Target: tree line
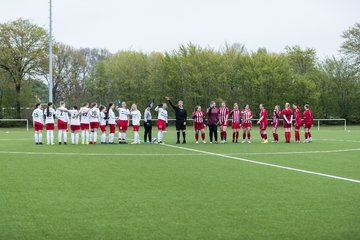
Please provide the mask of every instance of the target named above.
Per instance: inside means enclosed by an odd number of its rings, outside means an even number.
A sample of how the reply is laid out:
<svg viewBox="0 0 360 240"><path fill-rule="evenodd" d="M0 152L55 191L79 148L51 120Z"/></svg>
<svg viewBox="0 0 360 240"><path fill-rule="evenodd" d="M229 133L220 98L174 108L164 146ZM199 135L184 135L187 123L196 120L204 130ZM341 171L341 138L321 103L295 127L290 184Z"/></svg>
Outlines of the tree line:
<svg viewBox="0 0 360 240"><path fill-rule="evenodd" d="M286 46L283 53L272 53L261 47L256 51L249 51L241 44L227 44L221 49L203 48L194 44L182 45L177 49L163 53L159 52L146 53L138 51L120 51L114 54L105 49L74 48L61 42L54 45L54 60L53 73L54 89L53 94L55 103L64 99L68 105L79 104L88 101L105 105L118 99L132 103L137 103L140 109L144 108L151 100L164 101L164 96L169 96L174 100L183 99L187 111L192 111L195 105L207 106L211 100L227 102L230 107L235 101L241 105L249 104L256 114L259 103L263 103L270 110L276 105L282 106L286 102L301 104L310 103L316 118L345 118L354 122L360 122L360 24L356 24L342 33L344 41L340 48L341 56L319 60L314 49L297 46ZM33 24L27 20L20 19L0 25L0 108L14 108L13 116L0 116L1 117L24 117L21 107L31 107L36 102L47 102L48 36L44 29Z"/></svg>

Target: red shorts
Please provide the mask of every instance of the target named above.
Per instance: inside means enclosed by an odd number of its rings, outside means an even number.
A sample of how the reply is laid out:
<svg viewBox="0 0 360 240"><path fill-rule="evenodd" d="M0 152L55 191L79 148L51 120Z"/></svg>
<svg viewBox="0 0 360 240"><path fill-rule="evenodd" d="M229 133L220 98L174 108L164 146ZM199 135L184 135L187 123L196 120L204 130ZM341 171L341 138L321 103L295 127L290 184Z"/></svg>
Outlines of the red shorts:
<svg viewBox="0 0 360 240"><path fill-rule="evenodd" d="M251 128L252 127L252 123L251 122L249 123L242 123L242 127L245 128Z"/></svg>
<svg viewBox="0 0 360 240"><path fill-rule="evenodd" d="M228 126L228 122L219 122L220 126Z"/></svg>
<svg viewBox="0 0 360 240"><path fill-rule="evenodd" d="M106 125L100 125L100 128L101 132L106 132Z"/></svg>
<svg viewBox="0 0 360 240"><path fill-rule="evenodd" d="M166 122L163 120L159 119L157 120L157 124L158 130L160 130L165 131L166 129Z"/></svg>
<svg viewBox="0 0 360 240"><path fill-rule="evenodd" d="M80 126L81 126L81 130L89 130L89 124L87 123L81 123Z"/></svg>
<svg viewBox="0 0 360 240"><path fill-rule="evenodd" d="M260 122L259 129L262 130L266 130L268 124L264 122Z"/></svg>
<svg viewBox="0 0 360 240"><path fill-rule="evenodd" d="M34 122L34 126L33 126L35 131L42 131L43 129L43 124L38 122Z"/></svg>
<svg viewBox="0 0 360 240"><path fill-rule="evenodd" d="M95 129L99 128L99 122L90 122L90 129Z"/></svg>
<svg viewBox="0 0 360 240"><path fill-rule="evenodd" d="M201 130L205 129L205 126L203 122L199 123L196 123L195 121L194 126L195 131Z"/></svg>
<svg viewBox="0 0 360 240"><path fill-rule="evenodd" d="M109 124L110 132L111 133L113 134L114 132L115 134L116 124Z"/></svg>
<svg viewBox="0 0 360 240"><path fill-rule="evenodd" d="M118 120L118 126L120 131L126 131L128 127L128 121L126 120Z"/></svg>
<svg viewBox="0 0 360 240"><path fill-rule="evenodd" d="M305 128L311 129L310 128L312 127L312 123L305 123Z"/></svg>
<svg viewBox="0 0 360 240"><path fill-rule="evenodd" d="M46 127L46 130L54 130L54 123L47 123L45 127Z"/></svg>
<svg viewBox="0 0 360 240"><path fill-rule="evenodd" d="M67 122L64 122L60 120L58 120L58 130L67 130Z"/></svg>
<svg viewBox="0 0 360 240"><path fill-rule="evenodd" d="M277 129L279 125L279 122L273 122L272 124L273 128Z"/></svg>
<svg viewBox="0 0 360 240"><path fill-rule="evenodd" d="M71 131L79 131L80 129L80 125L71 125L70 127Z"/></svg>
<svg viewBox="0 0 360 240"><path fill-rule="evenodd" d="M140 127L139 125L133 125L133 131L139 131Z"/></svg>
<svg viewBox="0 0 360 240"><path fill-rule="evenodd" d="M232 125L232 129L240 129L240 122L233 122Z"/></svg>
<svg viewBox="0 0 360 240"><path fill-rule="evenodd" d="M290 128L293 126L290 124L288 124L285 120L283 124L284 128Z"/></svg>

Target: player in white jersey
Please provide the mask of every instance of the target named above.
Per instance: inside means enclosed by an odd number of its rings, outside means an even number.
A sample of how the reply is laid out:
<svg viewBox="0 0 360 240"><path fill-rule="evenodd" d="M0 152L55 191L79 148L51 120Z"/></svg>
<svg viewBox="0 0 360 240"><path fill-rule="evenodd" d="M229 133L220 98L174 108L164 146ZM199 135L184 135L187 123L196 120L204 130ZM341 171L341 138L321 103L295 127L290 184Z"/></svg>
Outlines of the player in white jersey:
<svg viewBox="0 0 360 240"><path fill-rule="evenodd" d="M114 144L114 137L116 126L116 118L115 114L113 110L114 110L115 105L112 101L110 104L109 102L107 113L106 113L108 121L109 129L110 129L109 136L109 144Z"/></svg>
<svg viewBox="0 0 360 240"><path fill-rule="evenodd" d="M66 107L65 109L65 102L61 101L60 103L60 107L56 109L56 116L58 120L58 140L59 146L62 142L62 134L64 138L64 141L63 141L66 146L67 142L67 132L68 116L68 111Z"/></svg>
<svg viewBox="0 0 360 240"><path fill-rule="evenodd" d="M88 108L89 104L88 103L84 103L82 107L80 109L80 125L82 133L82 144L89 144L89 114L88 114L90 109Z"/></svg>
<svg viewBox="0 0 360 240"><path fill-rule="evenodd" d="M167 105L166 103L163 103L159 105L154 110L158 112L157 126L158 128L158 143L161 144L163 143L163 132L166 131L166 125L168 122L168 118Z"/></svg>
<svg viewBox="0 0 360 240"><path fill-rule="evenodd" d="M102 133L101 136L101 144L107 144L106 139L106 107L102 105L99 107L100 115L100 129Z"/></svg>
<svg viewBox="0 0 360 240"><path fill-rule="evenodd" d="M46 129L47 135L47 144L50 145L48 144L54 145L54 120L56 113L55 109L53 108L53 104L54 103L50 102L47 104L47 108L44 110L45 122Z"/></svg>
<svg viewBox="0 0 360 240"><path fill-rule="evenodd" d="M80 113L77 106L73 106L72 110L69 110L70 117L71 121L70 130L71 128L71 138L72 144L78 144L79 139L80 121Z"/></svg>
<svg viewBox="0 0 360 240"><path fill-rule="evenodd" d="M89 115L90 129L91 129L90 133L89 144L96 144L97 140L97 132L99 127L100 117L100 112L98 106L97 108L97 103L93 103L91 104L91 108L89 111Z"/></svg>
<svg viewBox="0 0 360 240"><path fill-rule="evenodd" d="M137 108L137 106L136 104L132 104L131 108L131 112L132 122L134 134L134 142L131 144L140 144L140 139L139 134L138 132L140 127L141 113Z"/></svg>
<svg viewBox="0 0 360 240"><path fill-rule="evenodd" d="M117 110L119 113L118 124L119 128L119 132L118 136L119 144L126 144L126 132L129 125L130 112L129 109L126 108L126 102L122 102L121 104L121 108L117 108Z"/></svg>
<svg viewBox="0 0 360 240"><path fill-rule="evenodd" d="M37 144L42 144L42 139L43 121L43 112L41 109L41 104L39 103L38 102L35 106L35 108L32 113L33 122L34 132L35 130L34 136L36 145Z"/></svg>

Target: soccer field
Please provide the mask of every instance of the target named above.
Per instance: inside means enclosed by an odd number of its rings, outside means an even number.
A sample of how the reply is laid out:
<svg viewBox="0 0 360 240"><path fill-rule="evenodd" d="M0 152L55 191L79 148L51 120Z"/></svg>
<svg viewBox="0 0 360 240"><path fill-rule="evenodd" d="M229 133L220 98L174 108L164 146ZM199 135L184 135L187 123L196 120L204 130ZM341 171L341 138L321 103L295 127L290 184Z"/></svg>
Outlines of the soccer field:
<svg viewBox="0 0 360 240"><path fill-rule="evenodd" d="M313 130L313 142L309 144L260 144L259 134L254 129L252 144L195 144L192 130L188 132L188 144L175 145L175 130L165 133L165 145L57 145L51 146L34 144L33 131L27 132L23 129L0 129L0 239L198 239L346 239L360 239L360 126L349 126L349 132L337 127L322 128L320 132ZM283 132L278 135L283 141ZM129 130L128 138L133 136Z"/></svg>

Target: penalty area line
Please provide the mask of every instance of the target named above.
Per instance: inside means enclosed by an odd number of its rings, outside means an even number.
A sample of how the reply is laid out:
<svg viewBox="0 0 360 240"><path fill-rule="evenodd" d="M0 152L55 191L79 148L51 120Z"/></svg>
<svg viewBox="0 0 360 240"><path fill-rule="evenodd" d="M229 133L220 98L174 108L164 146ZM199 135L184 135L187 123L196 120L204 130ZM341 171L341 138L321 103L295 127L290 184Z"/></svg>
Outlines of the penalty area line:
<svg viewBox="0 0 360 240"><path fill-rule="evenodd" d="M166 144L162 144L163 146L175 148L185 150L201 153L209 155L221 157L250 163L278 168L287 170L292 171L298 172L315 175L329 178L346 181L351 182L360 183L360 180L342 177L339 176L322 173L311 171L296 168L288 167L280 165L262 162L247 159L233 156L226 155L210 152L195 149L183 147L172 145Z"/></svg>

